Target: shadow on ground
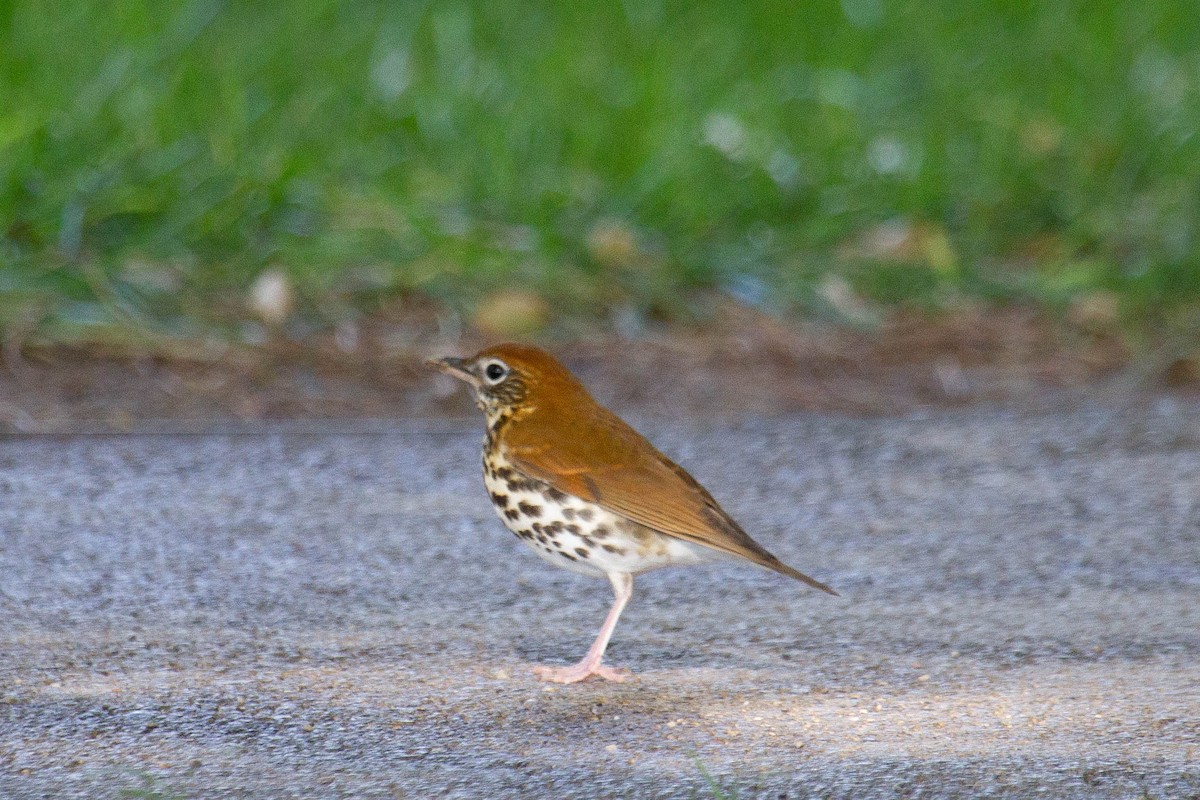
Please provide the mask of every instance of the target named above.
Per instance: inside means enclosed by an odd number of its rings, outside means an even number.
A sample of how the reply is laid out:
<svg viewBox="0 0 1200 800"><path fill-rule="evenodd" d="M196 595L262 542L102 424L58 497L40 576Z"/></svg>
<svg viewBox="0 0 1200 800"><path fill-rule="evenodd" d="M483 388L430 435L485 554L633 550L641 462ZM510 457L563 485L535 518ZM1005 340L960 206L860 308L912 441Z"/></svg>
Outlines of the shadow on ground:
<svg viewBox="0 0 1200 800"><path fill-rule="evenodd" d="M494 520L479 481L476 422L413 424L380 432L10 438L0 442L0 599L6 618L0 633L0 794L9 797L121 797L139 791L168 796L718 796L865 798L903 795L995 797L1185 797L1200 793L1200 702L1195 691L1200 570L1200 409L1167 398L1138 411L1098 408L1041 413L982 410L869 420L807 415L647 425L647 433L697 474L756 537L781 557L840 589L844 599L820 596L767 573L731 565L645 575L615 638L611 658L637 673L629 684L541 685L528 674L533 663L574 660L586 646L607 605L607 586L544 567Z"/></svg>

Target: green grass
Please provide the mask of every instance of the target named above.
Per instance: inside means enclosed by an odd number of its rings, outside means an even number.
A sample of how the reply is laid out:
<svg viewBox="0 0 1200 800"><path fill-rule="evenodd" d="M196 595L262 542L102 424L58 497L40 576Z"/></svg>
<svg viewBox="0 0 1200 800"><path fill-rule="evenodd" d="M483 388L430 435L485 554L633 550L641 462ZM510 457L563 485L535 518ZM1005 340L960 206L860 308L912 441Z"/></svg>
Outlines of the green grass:
<svg viewBox="0 0 1200 800"><path fill-rule="evenodd" d="M10 335L71 336L117 324L175 333L236 329L247 288L268 265L283 268L300 291L302 317L320 326L366 313L405 293L420 293L465 312L490 291L516 285L537 289L561 315L602 318L614 307L687 319L713 289L780 312L820 312L826 276L839 274L871 302L937 304L956 296L1063 306L1096 289L1115 292L1125 314L1151 319L1194 307L1200 297L1200 20L1192 0L907 1L881 0L721 3L418 2L322 0L116 0L68 3L10 0L0 8L0 232L0 327ZM895 252L861 245L875 233L908 228L918 245ZM633 251L607 248L594 231L604 224L632 235Z"/></svg>
<svg viewBox="0 0 1200 800"><path fill-rule="evenodd" d="M705 783L707 789L715 800L737 800L736 792L732 790L728 793L712 775L698 756L693 756L693 760L697 768Z"/></svg>
<svg viewBox="0 0 1200 800"><path fill-rule="evenodd" d="M137 770L128 770L140 785L136 787L124 787L119 790L119 797L129 800L186 800L186 795L165 785L163 781L148 772Z"/></svg>

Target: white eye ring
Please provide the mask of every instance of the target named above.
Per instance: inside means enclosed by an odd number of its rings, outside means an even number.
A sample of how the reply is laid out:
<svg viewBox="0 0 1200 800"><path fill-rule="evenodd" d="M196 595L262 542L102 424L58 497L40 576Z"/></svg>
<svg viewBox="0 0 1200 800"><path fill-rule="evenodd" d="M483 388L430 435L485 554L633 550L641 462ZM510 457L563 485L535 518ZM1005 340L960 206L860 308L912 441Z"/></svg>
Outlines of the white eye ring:
<svg viewBox="0 0 1200 800"><path fill-rule="evenodd" d="M496 385L505 379L509 373L509 369L503 362L496 360L492 360L484 365L482 372L483 377L486 382L491 385Z"/></svg>

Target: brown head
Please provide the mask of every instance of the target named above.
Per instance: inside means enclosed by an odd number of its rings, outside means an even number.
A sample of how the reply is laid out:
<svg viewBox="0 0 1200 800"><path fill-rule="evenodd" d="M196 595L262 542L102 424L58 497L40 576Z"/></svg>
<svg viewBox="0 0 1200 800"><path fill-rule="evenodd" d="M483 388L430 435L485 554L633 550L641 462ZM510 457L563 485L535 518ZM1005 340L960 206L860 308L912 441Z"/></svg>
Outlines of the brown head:
<svg viewBox="0 0 1200 800"><path fill-rule="evenodd" d="M562 403L581 403L588 407L594 402L577 379L550 354L536 347L511 343L504 343L487 348L466 359L449 357L429 360L428 364L468 384L475 392L477 403L491 421L498 416L556 406Z"/></svg>

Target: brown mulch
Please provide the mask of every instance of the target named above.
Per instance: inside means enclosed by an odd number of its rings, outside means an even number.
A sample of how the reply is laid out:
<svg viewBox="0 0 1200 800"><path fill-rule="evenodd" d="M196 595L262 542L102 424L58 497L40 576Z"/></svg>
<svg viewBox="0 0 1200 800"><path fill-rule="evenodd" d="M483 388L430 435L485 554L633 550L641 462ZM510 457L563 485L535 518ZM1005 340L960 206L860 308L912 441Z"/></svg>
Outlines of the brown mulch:
<svg viewBox="0 0 1200 800"><path fill-rule="evenodd" d="M866 332L802 321L786 321L730 306L702 329L671 329L631 341L611 337L546 343L606 402L627 411L654 414L780 413L805 409L868 415L982 402L1024 402L1068 392L1124 385L1132 355L1116 333L1083 332L1024 308L973 310L933 316L898 311L876 330ZM0 363L0 431L132 430L149 421L217 422L231 420L406 418L469 413L469 400L448 380L422 366L429 355L471 353L485 342L480 335L440 333L436 316L427 309L406 308L365 321L352 335L319 334L298 342L280 336L258 347L208 342L174 342L147 347L35 345L7 349Z"/></svg>

